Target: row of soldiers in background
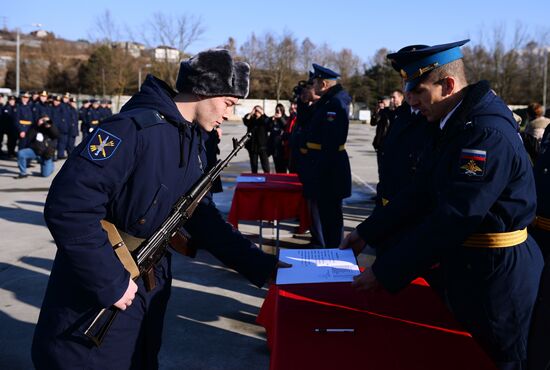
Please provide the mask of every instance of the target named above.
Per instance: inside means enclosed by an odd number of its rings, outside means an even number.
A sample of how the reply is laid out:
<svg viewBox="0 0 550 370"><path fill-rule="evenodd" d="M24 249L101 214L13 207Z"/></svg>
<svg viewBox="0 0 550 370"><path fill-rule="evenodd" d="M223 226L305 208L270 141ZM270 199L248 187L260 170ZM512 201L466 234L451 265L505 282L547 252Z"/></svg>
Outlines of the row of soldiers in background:
<svg viewBox="0 0 550 370"><path fill-rule="evenodd" d="M17 146L21 149L26 148L29 144L25 134L34 125L38 125L38 121L42 119L53 124L59 132L55 145L58 159L63 159L74 149L76 137L79 133L79 126L84 138L98 125L101 120L112 115L110 100L84 100L79 110L76 101L69 93L62 95L49 95L45 90L39 93L33 92L26 92L20 95L18 99L12 95L8 96L4 102L4 97L0 96L0 150L4 141L4 137L7 136L7 151L0 154L8 158L14 158L16 154L15 150Z"/></svg>

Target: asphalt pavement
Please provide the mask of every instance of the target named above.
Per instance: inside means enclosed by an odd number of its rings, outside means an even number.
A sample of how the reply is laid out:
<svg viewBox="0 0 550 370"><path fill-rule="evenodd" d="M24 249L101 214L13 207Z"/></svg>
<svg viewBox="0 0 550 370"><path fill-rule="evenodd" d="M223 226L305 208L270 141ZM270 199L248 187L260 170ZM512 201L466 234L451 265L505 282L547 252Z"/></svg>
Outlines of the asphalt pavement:
<svg viewBox="0 0 550 370"><path fill-rule="evenodd" d="M268 289L257 289L235 272L224 267L208 253L200 251L194 260L176 254L173 259L173 289L166 315L160 361L160 369L232 370L261 370L269 368L269 354L266 344L265 330L254 322ZM16 160L0 160L0 370L32 369L30 350L32 336L55 253L56 247L43 219L43 209L49 186L55 174L47 178L39 177L39 164L29 170L32 176L19 180L13 179L18 173ZM350 124L347 149L350 156L353 175L353 195L344 202L345 230L350 231L371 212L377 179L376 156L371 145L375 128L359 123ZM238 174L249 171L248 155L243 149L222 174L224 192L214 196L215 202L224 215L228 214ZM281 224L280 246L284 248L297 248L309 242L309 234L295 235L296 222L288 221ZM221 158L231 150L231 137L239 138L246 132L241 122L225 122L222 127ZM275 253L274 229L272 224L264 221L262 249L268 253ZM241 232L255 242L259 241L259 222L244 222L239 225ZM59 161L55 163L56 173L64 162Z"/></svg>

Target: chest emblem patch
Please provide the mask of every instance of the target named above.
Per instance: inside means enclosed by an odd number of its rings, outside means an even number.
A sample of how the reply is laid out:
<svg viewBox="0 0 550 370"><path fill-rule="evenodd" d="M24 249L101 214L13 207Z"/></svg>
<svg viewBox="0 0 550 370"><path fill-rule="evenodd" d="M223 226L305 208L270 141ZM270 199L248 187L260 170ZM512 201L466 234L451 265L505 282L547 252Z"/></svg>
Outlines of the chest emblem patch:
<svg viewBox="0 0 550 370"><path fill-rule="evenodd" d="M120 144L122 140L116 136L100 128L96 129L92 137L88 144L88 157L92 160L96 161L108 159L113 155Z"/></svg>
<svg viewBox="0 0 550 370"><path fill-rule="evenodd" d="M327 112L327 113L326 117L328 122L331 122L335 120L336 118L336 112Z"/></svg>
<svg viewBox="0 0 550 370"><path fill-rule="evenodd" d="M473 149L462 149L461 152L459 164L460 168L460 174L468 176L480 177L484 175L485 167L487 156L486 151Z"/></svg>

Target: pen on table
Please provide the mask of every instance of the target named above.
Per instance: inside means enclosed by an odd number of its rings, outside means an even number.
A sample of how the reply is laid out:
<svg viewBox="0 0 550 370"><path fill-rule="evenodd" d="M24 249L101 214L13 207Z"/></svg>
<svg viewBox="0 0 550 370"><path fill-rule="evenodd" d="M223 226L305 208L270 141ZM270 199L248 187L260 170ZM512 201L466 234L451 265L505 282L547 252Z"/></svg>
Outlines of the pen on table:
<svg viewBox="0 0 550 370"><path fill-rule="evenodd" d="M315 328L314 331L315 332L323 333L340 332L354 332L354 329L352 328Z"/></svg>

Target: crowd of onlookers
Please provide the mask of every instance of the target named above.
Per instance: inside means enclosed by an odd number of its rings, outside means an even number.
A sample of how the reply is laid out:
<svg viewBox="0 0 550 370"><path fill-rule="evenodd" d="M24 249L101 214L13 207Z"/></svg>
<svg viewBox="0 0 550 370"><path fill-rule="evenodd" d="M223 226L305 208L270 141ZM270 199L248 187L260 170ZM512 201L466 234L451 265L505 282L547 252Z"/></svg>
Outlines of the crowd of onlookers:
<svg viewBox="0 0 550 370"><path fill-rule="evenodd" d="M111 106L111 101L106 99L98 100L94 99L82 101L78 108L76 99L69 93L61 95L49 94L46 90L39 92L24 92L17 97L13 95L6 96L0 95L0 157L8 159L17 159L20 174L15 179L20 179L28 177L27 168L35 159L41 166L41 176L48 176L53 172L54 168L53 162L67 157L75 147L75 141L81 131L83 139L99 124L101 120L112 115ZM5 141L7 150L2 150Z"/></svg>

